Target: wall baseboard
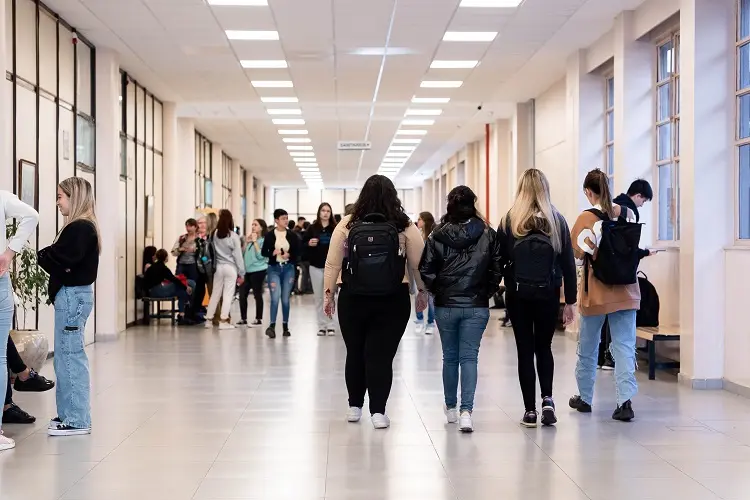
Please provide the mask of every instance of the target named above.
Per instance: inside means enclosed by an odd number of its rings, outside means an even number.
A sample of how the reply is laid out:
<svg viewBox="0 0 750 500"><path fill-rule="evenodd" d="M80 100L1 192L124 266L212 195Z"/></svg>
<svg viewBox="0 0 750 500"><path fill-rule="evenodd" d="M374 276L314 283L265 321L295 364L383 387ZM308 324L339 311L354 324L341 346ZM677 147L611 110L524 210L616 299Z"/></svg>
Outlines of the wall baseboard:
<svg viewBox="0 0 750 500"><path fill-rule="evenodd" d="M724 389L729 392L743 397L750 398L750 387L725 379L724 380Z"/></svg>
<svg viewBox="0 0 750 500"><path fill-rule="evenodd" d="M725 382L724 379L695 379L680 373L678 376L678 382L694 390L720 390L724 389Z"/></svg>

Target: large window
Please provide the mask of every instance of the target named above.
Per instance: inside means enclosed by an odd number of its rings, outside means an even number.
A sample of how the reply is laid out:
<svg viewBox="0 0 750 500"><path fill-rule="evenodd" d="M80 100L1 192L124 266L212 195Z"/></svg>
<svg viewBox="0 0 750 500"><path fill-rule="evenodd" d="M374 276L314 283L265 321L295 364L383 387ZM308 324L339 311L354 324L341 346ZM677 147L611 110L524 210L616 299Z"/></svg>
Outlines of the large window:
<svg viewBox="0 0 750 500"><path fill-rule="evenodd" d="M605 82L606 89L605 92L606 96L605 109L606 126L605 137L605 168L609 181L610 190L614 193L614 77L606 77Z"/></svg>
<svg viewBox="0 0 750 500"><path fill-rule="evenodd" d="M680 111L679 90L679 33L675 33L662 43L657 46L656 119L656 164L658 184L658 240L679 241L679 115Z"/></svg>
<svg viewBox="0 0 750 500"><path fill-rule="evenodd" d="M740 239L750 239L750 0L739 0L739 4L737 36L737 79L736 86L737 96L736 108L737 112L736 137L738 170L737 177L737 183L738 235Z"/></svg>
<svg viewBox="0 0 750 500"><path fill-rule="evenodd" d="M232 165L233 161L232 158L223 153L222 154L222 203L224 208L231 209L231 198L232 192L231 185Z"/></svg>
<svg viewBox="0 0 750 500"><path fill-rule="evenodd" d="M212 183L212 143L200 133L196 132L195 140L196 154L195 165L196 163L195 178L195 202L197 208L213 207L212 192L213 188Z"/></svg>

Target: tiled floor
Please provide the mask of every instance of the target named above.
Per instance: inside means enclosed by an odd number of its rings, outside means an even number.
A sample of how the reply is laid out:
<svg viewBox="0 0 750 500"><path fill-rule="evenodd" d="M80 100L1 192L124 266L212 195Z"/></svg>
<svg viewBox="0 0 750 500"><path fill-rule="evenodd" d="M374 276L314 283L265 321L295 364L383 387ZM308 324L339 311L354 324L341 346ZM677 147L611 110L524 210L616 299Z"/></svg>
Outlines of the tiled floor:
<svg viewBox="0 0 750 500"><path fill-rule="evenodd" d="M641 392L634 402L637 420L629 425L609 420L614 405L611 373L600 373L593 415L576 414L567 409L567 399L574 391L575 344L561 336L555 340L559 423L556 428L523 430L517 423L522 411L512 334L493 319L482 343L474 435L462 435L443 421L439 338L415 334L411 325L400 347L389 411L393 424L389 431L374 431L368 420L352 425L342 420L347 406L343 374L345 351L341 338L316 338L311 298L294 299L291 339L268 340L260 329L220 332L194 328L133 328L117 342L95 344L88 349L92 363L94 431L90 437L49 438L45 433L46 419L54 415L54 393L17 395L17 400L40 419L34 427L5 426L8 434L19 441L16 450L0 453L0 500L217 500L221 499L368 500L543 500L643 500L672 498L676 500L748 500L750 488L750 401L724 392L694 392L678 386L672 376L661 374L651 383L640 373Z"/></svg>

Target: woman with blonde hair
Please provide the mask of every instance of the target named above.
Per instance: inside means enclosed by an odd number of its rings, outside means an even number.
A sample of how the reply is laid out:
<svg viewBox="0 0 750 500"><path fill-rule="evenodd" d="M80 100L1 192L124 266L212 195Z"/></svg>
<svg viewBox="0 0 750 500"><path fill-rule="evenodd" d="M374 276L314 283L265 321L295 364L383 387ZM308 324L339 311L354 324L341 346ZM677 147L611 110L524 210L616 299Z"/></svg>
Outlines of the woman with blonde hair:
<svg viewBox="0 0 750 500"><path fill-rule="evenodd" d="M79 177L72 177L62 181L57 188L57 205L64 218L64 225L52 244L38 252L38 263L49 275L49 301L55 305L55 345L54 368L57 379L56 398L58 416L51 420L48 429L48 435L59 436L89 434L91 430L90 399L90 377L88 360L84 348L84 338L85 326L94 304L93 284L97 278L101 241L96 215L93 189L89 182Z"/></svg>
<svg viewBox="0 0 750 500"><path fill-rule="evenodd" d="M542 425L554 425L557 421L552 393L554 370L554 362L551 346L558 318L560 289L563 284L565 298L564 321L568 323L573 320L577 289L575 262L568 227L564 218L551 203L549 183L544 173L536 168L524 171L519 182L515 202L497 231L501 252L507 263L505 271L506 303L516 342L518 358L518 373L525 409L521 424L527 427L536 427L538 417L535 397L537 372L542 396Z"/></svg>

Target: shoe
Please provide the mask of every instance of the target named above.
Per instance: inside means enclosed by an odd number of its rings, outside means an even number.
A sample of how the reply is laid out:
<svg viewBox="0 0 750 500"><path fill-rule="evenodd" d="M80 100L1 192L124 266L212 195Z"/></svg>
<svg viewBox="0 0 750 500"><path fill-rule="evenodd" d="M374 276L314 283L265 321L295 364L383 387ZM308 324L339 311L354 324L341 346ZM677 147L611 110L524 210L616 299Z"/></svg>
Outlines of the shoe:
<svg viewBox="0 0 750 500"><path fill-rule="evenodd" d="M322 329L317 332L317 336L321 337L326 335L326 330L322 330Z"/></svg>
<svg viewBox="0 0 750 500"><path fill-rule="evenodd" d="M230 323L222 321L219 325L218 329L221 330L231 330L236 329L236 326Z"/></svg>
<svg viewBox="0 0 750 500"><path fill-rule="evenodd" d="M11 403L9 408L3 411L2 420L2 424L31 424L35 422L36 418L20 408L15 403Z"/></svg>
<svg viewBox="0 0 750 500"><path fill-rule="evenodd" d="M241 320L235 324L238 326L245 326L247 325L247 321L245 320Z"/></svg>
<svg viewBox="0 0 750 500"><path fill-rule="evenodd" d="M275 339L276 337L275 328L275 324L270 324L268 328L266 329L265 334L271 339Z"/></svg>
<svg viewBox="0 0 750 500"><path fill-rule="evenodd" d="M327 336L332 337L336 335L336 334L335 330L331 329L327 330Z"/></svg>
<svg viewBox="0 0 750 500"><path fill-rule="evenodd" d="M29 377L26 381L21 381L21 379L17 377L14 384L14 389L19 392L45 392L55 387L55 382L51 381L40 375L32 369Z"/></svg>
<svg viewBox="0 0 750 500"><path fill-rule="evenodd" d="M257 319L252 322L248 324L248 326L253 327L258 327L262 326L262 321L258 319Z"/></svg>
<svg viewBox="0 0 750 500"><path fill-rule="evenodd" d="M434 323L431 323L427 325L424 332L427 335L431 335L435 333L435 327Z"/></svg>
<svg viewBox="0 0 750 500"><path fill-rule="evenodd" d="M469 433L473 432L473 425L472 416L471 412L465 410L460 412L459 423L459 430L465 433Z"/></svg>
<svg viewBox="0 0 750 500"><path fill-rule="evenodd" d="M380 413L376 413L371 416L371 420L373 425L375 429L387 429L390 425L390 419L385 415Z"/></svg>
<svg viewBox="0 0 750 500"><path fill-rule="evenodd" d="M554 400L550 397L544 397L542 404L542 413L541 422L543 426L550 426L556 424L557 420L555 410L555 405Z"/></svg>
<svg viewBox="0 0 750 500"><path fill-rule="evenodd" d="M591 413L592 409L591 405L582 400L581 395L575 395L569 399L569 404L570 408L574 409L582 413Z"/></svg>
<svg viewBox="0 0 750 500"><path fill-rule="evenodd" d="M208 320L207 319L204 323L204 328L207 329L212 329L214 326L212 321Z"/></svg>
<svg viewBox="0 0 750 500"><path fill-rule="evenodd" d="M55 417L49 421L48 425L48 429L51 429L56 427L63 422L62 421L59 417Z"/></svg>
<svg viewBox="0 0 750 500"><path fill-rule="evenodd" d="M15 442L14 440L3 435L2 431L0 431L0 451L8 450L11 449L15 448Z"/></svg>
<svg viewBox="0 0 750 500"><path fill-rule="evenodd" d="M420 322L416 325L415 330L415 331L417 334L421 334L425 331L425 327L424 323Z"/></svg>
<svg viewBox="0 0 750 500"><path fill-rule="evenodd" d="M283 336L286 337L290 337L291 335L291 333L289 329L288 328L288 324L284 323L283 326Z"/></svg>
<svg viewBox="0 0 750 500"><path fill-rule="evenodd" d="M601 369L606 371L610 371L614 370L615 366L615 363L613 358L610 352L606 350L604 357L604 362L602 366L601 365Z"/></svg>
<svg viewBox="0 0 750 500"><path fill-rule="evenodd" d="M632 404L630 400L628 400L621 405L617 407L612 416L612 419L625 422L630 422L635 416L634 412L632 408Z"/></svg>
<svg viewBox="0 0 750 500"><path fill-rule="evenodd" d="M530 410L526 411L521 421L521 425L528 428L537 428L537 423L538 415L536 410Z"/></svg>
<svg viewBox="0 0 750 500"><path fill-rule="evenodd" d="M84 435L91 434L91 428L77 428L67 425L61 423L56 426L48 428L48 435L53 436L65 436Z"/></svg>
<svg viewBox="0 0 750 500"><path fill-rule="evenodd" d="M457 423L459 418L458 411L456 407L450 408L444 405L444 413L449 424L453 424Z"/></svg>
<svg viewBox="0 0 750 500"><path fill-rule="evenodd" d="M348 422L353 423L359 422L361 418L362 414L362 409L358 407L350 407L347 412L346 418Z"/></svg>

